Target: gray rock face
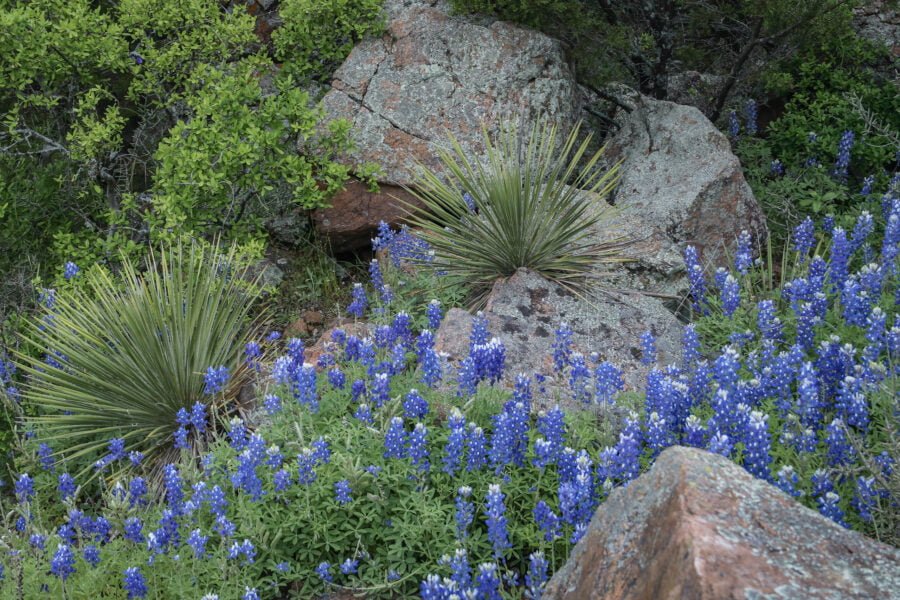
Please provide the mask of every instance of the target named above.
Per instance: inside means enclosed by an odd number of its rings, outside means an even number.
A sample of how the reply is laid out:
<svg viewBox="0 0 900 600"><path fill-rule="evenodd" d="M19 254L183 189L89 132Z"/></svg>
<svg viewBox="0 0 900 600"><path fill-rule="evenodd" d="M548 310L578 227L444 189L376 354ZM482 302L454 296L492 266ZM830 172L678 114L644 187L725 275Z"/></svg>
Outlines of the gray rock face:
<svg viewBox="0 0 900 600"><path fill-rule="evenodd" d="M561 287L526 269L521 269L512 276L495 284L483 312L488 321L490 334L503 342L506 349L506 375L510 382L520 371L529 374L539 372L547 375L552 397L547 399L549 406L555 402L554 393L564 405L569 399L565 379L553 377L552 347L559 324L565 320L573 331L573 350L588 356L596 351L602 360L609 360L623 370L627 389L643 389L648 368L640 363L640 335L648 329L657 336L660 364L666 364L677 359L682 328L673 315L665 309L659 300L638 294L618 297L598 296L587 301L574 296ZM467 355L473 317L464 311L454 309L448 312L436 336L436 349L448 353L451 361L459 361Z"/></svg>
<svg viewBox="0 0 900 600"><path fill-rule="evenodd" d="M759 243L767 237L765 218L742 173L740 162L731 151L730 143L697 108L654 100L623 87L616 91L622 102L632 107L632 112L620 114L621 127L608 144L605 160L611 165L621 160L621 182L611 198L620 213L596 232L599 238L608 237L611 231L635 242L623 252L634 261L625 266L634 277L634 288L663 292L670 292L684 286L682 253L686 245L695 245L708 265L724 265L729 257L734 255L738 235L746 228Z"/></svg>
<svg viewBox="0 0 900 600"><path fill-rule="evenodd" d="M888 0L868 0L861 5L853 9L854 15L853 24L860 36L875 43L887 46L895 57L900 55L900 10L896 5L892 6Z"/></svg>
<svg viewBox="0 0 900 600"><path fill-rule="evenodd" d="M543 596L546 600L682 600L761 599L833 600L897 598L900 587L900 551L836 525L723 457L700 450L676 447L665 450L650 470L625 488L616 489L596 512L584 537L575 547L567 563L552 577Z"/></svg>
<svg viewBox="0 0 900 600"><path fill-rule="evenodd" d="M353 124L351 135L358 149L346 159L352 163L373 162L384 167L383 182L410 185L419 162L437 170L436 144L445 143L448 131L459 140L463 148L477 156L482 152L482 124L493 130L503 120L523 121L524 128L541 113L565 125L574 123L579 106L577 85L565 63L559 43L546 36L502 22L462 16L450 16L447 2L389 0L386 6L388 28L383 38L366 40L357 45L335 74L332 89L323 100L329 118L347 117Z"/></svg>

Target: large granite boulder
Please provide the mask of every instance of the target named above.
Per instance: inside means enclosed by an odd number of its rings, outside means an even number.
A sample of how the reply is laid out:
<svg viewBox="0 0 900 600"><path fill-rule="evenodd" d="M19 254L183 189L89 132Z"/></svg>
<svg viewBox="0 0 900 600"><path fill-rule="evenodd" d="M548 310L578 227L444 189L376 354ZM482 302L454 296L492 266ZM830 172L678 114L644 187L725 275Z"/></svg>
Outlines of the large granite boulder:
<svg viewBox="0 0 900 600"><path fill-rule="evenodd" d="M650 471L626 487L614 490L596 512L584 537L575 547L567 563L551 579L542 598L546 600L681 600L761 599L834 600L897 598L900 593L900 551L837 525L724 458L701 450L676 447L663 451Z"/></svg>
<svg viewBox="0 0 900 600"><path fill-rule="evenodd" d="M728 139L696 108L648 98L621 85L613 89L620 102L631 109L619 114L620 128L608 143L605 160L609 166L620 161L621 182L610 198L619 211L617 216L597 229L597 239L608 239L611 233L633 241L622 253L633 261L625 266L633 277L623 279L623 286L669 294L685 286L682 254L685 246L691 244L697 247L707 266L724 265L735 252L737 238L742 230L748 230L759 244L766 236L765 217L743 175L739 160L732 152Z"/></svg>
<svg viewBox="0 0 900 600"><path fill-rule="evenodd" d="M482 127L495 132L502 121L515 120L527 129L538 115L545 115L565 126L575 123L580 109L580 91L565 61L560 43L540 33L481 17L449 15L449 4L443 0L390 0L386 3L387 29L381 38L364 40L356 46L334 76L332 88L322 100L329 118L345 118L352 122L351 137L357 149L344 158L350 165L372 162L383 167L382 183L410 186L420 163L440 172L436 149L452 134L466 151L477 157L483 153ZM362 247L381 218L378 207L384 205L389 213L395 189L367 198L368 224L358 230L355 243ZM316 226L327 235L332 232L325 219L316 218ZM343 246L351 246L346 228L341 233ZM328 218L330 224L341 220Z"/></svg>
<svg viewBox="0 0 900 600"><path fill-rule="evenodd" d="M643 389L648 368L640 362L640 335L649 329L657 336L658 354L661 365L677 360L682 327L658 299L639 294L601 295L586 299L577 297L558 285L527 269L519 269L514 275L495 284L489 296L483 313L487 319L490 334L502 341L506 349L506 373L509 384L519 372L530 374L537 372L547 375L551 394L546 400L550 404L556 401L555 394L564 405L568 402L566 379L555 375L552 357L556 330L564 320L573 331L573 350L588 356L596 351L602 360L608 360L622 369L627 389ZM459 309L449 310L436 336L436 350L447 353L450 362L457 362L467 355L473 316Z"/></svg>

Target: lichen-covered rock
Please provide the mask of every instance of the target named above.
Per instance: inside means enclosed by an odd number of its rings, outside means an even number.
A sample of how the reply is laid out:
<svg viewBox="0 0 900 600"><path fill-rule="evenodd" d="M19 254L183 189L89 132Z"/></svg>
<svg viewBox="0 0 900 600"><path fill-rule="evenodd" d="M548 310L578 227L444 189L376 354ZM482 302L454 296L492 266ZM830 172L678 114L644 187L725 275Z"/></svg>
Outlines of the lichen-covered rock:
<svg viewBox="0 0 900 600"><path fill-rule="evenodd" d="M696 108L652 99L620 86L616 93L622 103L631 106L632 110L619 116L621 127L608 145L604 161L611 165L620 161L621 182L611 197L619 212L615 219L598 229L598 239L608 238L611 232L635 242L624 250L624 255L634 260L625 266L641 281L635 287L660 292L670 292L683 286L683 248L689 244L696 246L707 265L724 265L729 256L734 256L737 238L742 230L748 230L759 243L766 238L767 233L764 215L743 176L739 159L733 154L727 138Z"/></svg>
<svg viewBox="0 0 900 600"><path fill-rule="evenodd" d="M352 122L350 134L356 150L341 158L351 166L372 162L382 167L380 182L394 186L412 185L420 164L440 173L437 147L447 144L449 133L475 158L483 155L483 127L496 132L503 121L515 121L526 131L540 114L568 127L575 123L580 109L580 92L558 42L538 32L479 17L450 14L448 3L434 0L392 0L386 3L387 27L383 37L361 41L334 75L331 89L322 102L329 118L345 118ZM363 246L380 219L387 221L396 214L391 198L396 192L365 196L355 188L334 200L350 207L356 196L366 205L367 219L357 216L353 221L366 226L351 229L341 223L353 209L342 210L336 219L324 211L317 211L316 228L330 237L338 237L337 245L349 248Z"/></svg>
<svg viewBox="0 0 900 600"><path fill-rule="evenodd" d="M519 269L513 276L495 283L483 312L488 322L490 335L502 341L506 349L506 376L509 383L520 371L529 375L537 372L547 375L551 393L546 402L555 402L554 394L559 394L563 404L569 403L566 378L555 375L552 357L556 329L565 321L573 331L573 350L588 356L596 351L602 360L609 360L623 370L627 390L643 389L648 367L641 364L640 335L648 329L657 336L660 364L667 364L678 359L681 325L658 299L638 294L611 296L602 294L589 299L578 298L558 285L527 269ZM436 349L449 355L450 362L456 362L467 356L473 316L463 310L454 309L448 312L436 336Z"/></svg>
<svg viewBox="0 0 900 600"><path fill-rule="evenodd" d="M596 512L584 537L575 547L567 563L551 579L542 598L546 600L683 600L760 599L835 600L897 598L900 587L900 551L835 524L723 457L700 450L676 447L664 451L650 470L626 487L614 490Z"/></svg>

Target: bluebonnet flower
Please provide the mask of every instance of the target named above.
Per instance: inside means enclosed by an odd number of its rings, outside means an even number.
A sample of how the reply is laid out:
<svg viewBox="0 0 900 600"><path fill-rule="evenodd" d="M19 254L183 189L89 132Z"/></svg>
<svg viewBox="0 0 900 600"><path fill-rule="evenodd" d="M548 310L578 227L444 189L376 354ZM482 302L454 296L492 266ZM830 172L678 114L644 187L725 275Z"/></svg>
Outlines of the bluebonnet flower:
<svg viewBox="0 0 900 600"><path fill-rule="evenodd" d="M78 275L81 269L73 262L69 261L65 263L63 273L65 280L70 280Z"/></svg>
<svg viewBox="0 0 900 600"><path fill-rule="evenodd" d="M815 244L815 226L811 218L808 215L802 222L793 229L793 245L799 256L801 263L805 262L809 252Z"/></svg>
<svg viewBox="0 0 900 600"><path fill-rule="evenodd" d="M293 337L287 341L287 354L293 362L294 364L299 365L305 361L305 348L303 340L299 338Z"/></svg>
<svg viewBox="0 0 900 600"><path fill-rule="evenodd" d="M186 542L193 550L195 558L203 558L206 554L206 545L209 539L209 536L204 536L200 529L194 529L189 536Z"/></svg>
<svg viewBox="0 0 900 600"><path fill-rule="evenodd" d="M266 394L264 398L263 405L264 408L269 415L274 415L282 410L282 403L280 397L274 394Z"/></svg>
<svg viewBox="0 0 900 600"><path fill-rule="evenodd" d="M368 301L362 284L354 282L351 294L352 300L351 304L348 306L347 311L356 318L361 318L364 314L368 305Z"/></svg>
<svg viewBox="0 0 900 600"><path fill-rule="evenodd" d="M751 99L748 99L744 108L744 112L746 128L748 135L755 135L757 132L757 106L755 100Z"/></svg>
<svg viewBox="0 0 900 600"><path fill-rule="evenodd" d="M387 374L380 373L375 376L372 387L372 400L376 408L382 407L390 398L390 380Z"/></svg>
<svg viewBox="0 0 900 600"><path fill-rule="evenodd" d="M738 139L740 131L740 125L738 117L736 111L733 110L729 112L728 126L729 124L729 134L732 140L735 141Z"/></svg>
<svg viewBox="0 0 900 600"><path fill-rule="evenodd" d="M445 563L449 565L451 570L451 580L455 585L457 591L461 592L470 591L472 582L469 563L466 550L458 547L452 557L441 557L446 559Z"/></svg>
<svg viewBox="0 0 900 600"><path fill-rule="evenodd" d="M590 402L590 397L587 388L587 382L590 376L590 372L587 367L584 355L578 351L571 354L568 385L573 395L574 402Z"/></svg>
<svg viewBox="0 0 900 600"><path fill-rule="evenodd" d="M474 520L474 511L475 513L474 503L469 500L473 490L468 486L463 486L458 489L455 501L455 509L456 536L459 541L465 540L468 536L468 528Z"/></svg>
<svg viewBox="0 0 900 600"><path fill-rule="evenodd" d="M46 471L53 472L55 467L54 468L55 461L52 455L54 450L47 444L42 442L39 445L37 453L42 468Z"/></svg>
<svg viewBox="0 0 900 600"><path fill-rule="evenodd" d="M793 497L800 497L803 493L795 488L799 480L797 473L790 465L784 465L778 470L776 485L784 492Z"/></svg>
<svg viewBox="0 0 900 600"><path fill-rule="evenodd" d="M494 556L501 559L507 549L512 547L509 541L507 529L507 520L504 514L506 510L504 499L505 495L501 491L499 484L491 484L488 489L486 500L486 522L488 530L488 541L492 544Z"/></svg>
<svg viewBox="0 0 900 600"><path fill-rule="evenodd" d="M189 422L198 434L202 434L206 432L207 424L207 417L205 405L199 402L195 402L191 410Z"/></svg>
<svg viewBox="0 0 900 600"><path fill-rule="evenodd" d="M383 300L384 281L379 262L376 258L370 261L369 270L370 280L374 289L381 295Z"/></svg>
<svg viewBox="0 0 900 600"><path fill-rule="evenodd" d="M178 449L185 449L189 448L188 439L188 430L183 426L179 426L174 434L174 441L175 439L174 447Z"/></svg>
<svg viewBox="0 0 900 600"><path fill-rule="evenodd" d="M477 206L475 201L472 195L468 192L464 192L462 198L469 212L474 214L477 213Z"/></svg>
<svg viewBox="0 0 900 600"><path fill-rule="evenodd" d="M740 305L741 301L740 290L740 283L729 273L723 283L721 290L721 298L723 313L727 317L731 317Z"/></svg>
<svg viewBox="0 0 900 600"><path fill-rule="evenodd" d="M710 437L709 443L707 448L710 452L730 458L733 448L733 444L728 435L718 431Z"/></svg>
<svg viewBox="0 0 900 600"><path fill-rule="evenodd" d="M533 517L535 521L542 533L546 542L551 542L561 536L561 525L559 517L553 511L542 499L535 506L533 510Z"/></svg>
<svg viewBox="0 0 900 600"><path fill-rule="evenodd" d="M457 396L470 396L475 393L479 379L478 369L472 356L467 356L461 363L458 372L457 380L458 386Z"/></svg>
<svg viewBox="0 0 900 600"><path fill-rule="evenodd" d="M546 583L548 578L548 563L543 552L537 551L530 554L529 559L529 566L525 578L526 589L525 593L528 600L540 600Z"/></svg>
<svg viewBox="0 0 900 600"><path fill-rule="evenodd" d="M403 416L409 419L424 419L428 412L428 403L422 396L417 389L414 388L409 390L403 400Z"/></svg>
<svg viewBox="0 0 900 600"><path fill-rule="evenodd" d="M136 544L143 544L145 540L142 532L143 528L143 524L138 517L129 517L125 519L123 526L124 534L125 539Z"/></svg>
<svg viewBox="0 0 900 600"><path fill-rule="evenodd" d="M331 451L328 443L321 435L317 440L313 441L311 445L313 450L313 456L318 463L325 464L329 464L331 457Z"/></svg>
<svg viewBox="0 0 900 600"><path fill-rule="evenodd" d="M875 225L872 215L867 211L863 211L857 218L850 240L850 252L851 254L861 248L866 241L868 237L874 230Z"/></svg>
<svg viewBox="0 0 900 600"><path fill-rule="evenodd" d="M59 544L51 560L50 567L50 572L59 578L64 581L75 572L75 556L70 546L66 544Z"/></svg>
<svg viewBox="0 0 900 600"><path fill-rule="evenodd" d="M423 422L417 422L413 430L408 436L408 455L413 466L417 467L418 471L428 472L430 468L428 444L427 443L427 429Z"/></svg>
<svg viewBox="0 0 900 600"><path fill-rule="evenodd" d="M646 430L646 442L651 451L651 455L654 459L664 448L671 446L674 442L669 426L664 418L657 413L653 411L647 419Z"/></svg>
<svg viewBox="0 0 900 600"><path fill-rule="evenodd" d="M308 485L316 481L317 475L314 469L318 461L317 461L311 448L304 448L297 456L298 483L302 485Z"/></svg>
<svg viewBox="0 0 900 600"><path fill-rule="evenodd" d="M555 333L555 339L553 345L553 359L556 372L561 375L569 364L572 351L572 338L573 332L566 321L560 323L559 327Z"/></svg>
<svg viewBox="0 0 900 600"><path fill-rule="evenodd" d="M290 384L297 366L294 360L289 356L280 356L275 361L272 368L271 375L274 381L278 384Z"/></svg>
<svg viewBox="0 0 900 600"><path fill-rule="evenodd" d="M46 536L37 533L33 533L29 538L29 544L33 547L43 551L45 547Z"/></svg>
<svg viewBox="0 0 900 600"><path fill-rule="evenodd" d="M250 341L245 345L244 354L246 363L254 370L258 371L260 368L258 359L262 356L262 350L260 344L255 341Z"/></svg>
<svg viewBox="0 0 900 600"><path fill-rule="evenodd" d="M327 375L330 385L335 389L343 389L346 383L346 377L343 371L339 367L334 367L328 371Z"/></svg>
<svg viewBox="0 0 900 600"><path fill-rule="evenodd" d="M735 269L742 275L746 275L753 264L753 258L752 239L750 233L746 230L742 230L737 239L737 250L735 258Z"/></svg>
<svg viewBox="0 0 900 600"><path fill-rule="evenodd" d="M477 592L475 597L481 600L501 600L500 591L501 582L499 576L496 563L483 563L479 565L479 570L476 578Z"/></svg>
<svg viewBox="0 0 900 600"><path fill-rule="evenodd" d="M334 483L335 499L340 504L347 504L352 502L351 492L352 492L349 480L344 479Z"/></svg>
<svg viewBox="0 0 900 600"><path fill-rule="evenodd" d="M432 299L429 303L426 312L426 316L429 330L436 331L439 329L443 317L443 313L440 301L436 299Z"/></svg>
<svg viewBox="0 0 900 600"><path fill-rule="evenodd" d="M698 448L705 448L705 438L706 432L699 418L694 415L689 415L685 421L684 427L683 442L684 445Z"/></svg>
<svg viewBox="0 0 900 600"><path fill-rule="evenodd" d="M870 524L873 519L872 511L876 506L876 500L878 493L875 488L875 481L874 477L867 477L859 476L856 480L856 492L852 502L862 520Z"/></svg>
<svg viewBox="0 0 900 600"><path fill-rule="evenodd" d="M835 227L832 233L832 237L831 252L828 277L834 291L841 291L848 274L848 265L851 248L844 229L840 227Z"/></svg>
<svg viewBox="0 0 900 600"><path fill-rule="evenodd" d="M420 366L422 374L421 379L422 383L430 387L434 387L442 380L442 367L440 357L436 351L432 348L426 348L420 360Z"/></svg>
<svg viewBox="0 0 900 600"><path fill-rule="evenodd" d="M362 403L357 408L353 416L360 421L368 425L372 425L374 422L374 417L371 409L368 404Z"/></svg>
<svg viewBox="0 0 900 600"><path fill-rule="evenodd" d="M473 423L469 423L469 433L466 440L467 457L466 458L466 470L469 472L476 471L484 467L487 463L487 443L484 431Z"/></svg>
<svg viewBox="0 0 900 600"><path fill-rule="evenodd" d="M849 276L845 281L840 295L842 308L842 315L846 323L860 327L865 327L871 308L871 300L867 291L862 289L862 287L855 276Z"/></svg>
<svg viewBox="0 0 900 600"><path fill-rule="evenodd" d="M537 420L537 430L544 438L549 446L547 450L548 454L548 458L554 462L565 443L565 432L564 413L557 404L551 410L540 414Z"/></svg>
<svg viewBox="0 0 900 600"><path fill-rule="evenodd" d="M485 344L477 344L472 347L469 358L472 358L472 365L475 371L475 385L478 381L486 380L492 383L499 382L502 378L503 372L505 365L505 348L502 342L497 338L493 338ZM461 372L460 376L461 380L463 376Z"/></svg>
<svg viewBox="0 0 900 600"><path fill-rule="evenodd" d="M442 471L453 477L461 467L462 456L464 451L464 446L466 435L466 423L464 417L458 409L454 408L448 420L448 427L450 431L447 442L445 446L442 461Z"/></svg>
<svg viewBox="0 0 900 600"><path fill-rule="evenodd" d="M359 560L354 558L347 558L340 566L341 572L345 575L349 575L357 573L359 564Z"/></svg>
<svg viewBox="0 0 900 600"><path fill-rule="evenodd" d="M478 311L475 316L469 338L470 344L469 349L471 353L477 345L483 345L487 343L489 339L488 326L487 320L482 311Z"/></svg>
<svg viewBox="0 0 900 600"><path fill-rule="evenodd" d="M58 478L58 484L57 488L59 492L62 501L65 501L70 498L73 497L76 491L76 484L74 479L69 473L61 473Z"/></svg>
<svg viewBox="0 0 900 600"><path fill-rule="evenodd" d="M775 177L780 177L784 175L785 171L783 163L778 159L773 159L770 164L770 174Z"/></svg>
<svg viewBox="0 0 900 600"><path fill-rule="evenodd" d="M250 588L245 585L245 592L241 599L242 600L261 600L260 596L256 588Z"/></svg>
<svg viewBox="0 0 900 600"><path fill-rule="evenodd" d="M277 492L281 492L287 489L292 484L292 477L290 472L285 469L281 469L276 471L273 477L274 490Z"/></svg>
<svg viewBox="0 0 900 600"><path fill-rule="evenodd" d="M595 401L599 404L614 404L617 393L624 389L624 380L622 371L609 361L604 361L597 365L594 370L594 390Z"/></svg>
<svg viewBox="0 0 900 600"><path fill-rule="evenodd" d="M838 153L832 173L834 177L841 181L846 181L848 174L848 170L851 158L851 150L854 144L855 135L853 131L849 130L843 132L838 148Z"/></svg>
<svg viewBox="0 0 900 600"><path fill-rule="evenodd" d="M328 583L333 583L333 576L331 572L332 567L330 563L322 561L315 569L316 573L323 582Z"/></svg>
<svg viewBox="0 0 900 600"><path fill-rule="evenodd" d="M22 473L16 481L14 488L15 494L19 503L24 504L30 501L35 495L33 479L26 473Z"/></svg>
<svg viewBox="0 0 900 600"><path fill-rule="evenodd" d="M834 466L846 465L850 463L853 454L853 450L848 439L845 426L843 422L840 418L834 418L827 428L826 442L828 450L828 457L829 465Z"/></svg>
<svg viewBox="0 0 900 600"><path fill-rule="evenodd" d="M314 414L318 409L318 398L315 367L308 363L303 363L296 375L292 388L293 394L298 403L307 406Z"/></svg>
<svg viewBox="0 0 900 600"><path fill-rule="evenodd" d="M170 508L175 512L179 512L183 503L184 495L181 476L176 465L172 464L166 464L163 470L163 481L165 489L167 502Z"/></svg>
<svg viewBox="0 0 900 600"><path fill-rule="evenodd" d="M783 339L781 322L775 313L775 306L773 300L763 300L758 303L757 326L763 339L771 340L777 342Z"/></svg>
<svg viewBox="0 0 900 600"><path fill-rule="evenodd" d="M849 525L844 519L844 513L839 505L840 497L834 491L830 491L825 494L817 498L820 513L824 516L830 519L836 523L848 529Z"/></svg>
<svg viewBox="0 0 900 600"><path fill-rule="evenodd" d="M129 483L129 499L130 507L133 507L146 504L145 496L148 490L145 480L140 477L134 477Z"/></svg>
<svg viewBox="0 0 900 600"><path fill-rule="evenodd" d="M216 394L224 390L226 384L229 378L229 370L226 366L213 367L211 366L207 368L204 378L205 387L203 393L211 395Z"/></svg>
<svg viewBox="0 0 900 600"><path fill-rule="evenodd" d="M706 292L706 284L702 266L700 265L699 258L696 248L689 244L684 251L684 259L690 286L690 294L693 300L693 309L701 314L705 314Z"/></svg>
<svg viewBox="0 0 900 600"><path fill-rule="evenodd" d="M123 581L123 587L127 594L128 600L141 598L145 598L148 591L143 575L138 567L129 567L124 570Z"/></svg>
<svg viewBox="0 0 900 600"><path fill-rule="evenodd" d="M256 550L252 543L248 539L244 539L242 543L233 542L229 550L229 559L235 559L241 556L244 556L244 564L251 564L255 562Z"/></svg>
<svg viewBox="0 0 900 600"><path fill-rule="evenodd" d="M394 458L401 459L406 457L406 433L402 417L392 417L385 439L384 445L385 449L383 454L384 458L389 459Z"/></svg>

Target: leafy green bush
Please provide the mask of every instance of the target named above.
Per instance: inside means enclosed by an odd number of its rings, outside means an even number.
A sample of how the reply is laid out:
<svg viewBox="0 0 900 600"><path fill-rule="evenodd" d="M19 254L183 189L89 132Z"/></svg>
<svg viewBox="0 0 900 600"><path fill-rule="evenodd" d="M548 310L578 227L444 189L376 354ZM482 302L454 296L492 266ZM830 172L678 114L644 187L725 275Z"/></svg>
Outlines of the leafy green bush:
<svg viewBox="0 0 900 600"><path fill-rule="evenodd" d="M276 49L276 57L285 63L286 68L292 75L319 77L329 75L347 56L355 43L365 36L380 34L384 27L381 0L336 0L328 2L313 0L282 0L279 5L279 14L285 23L273 32L272 39Z"/></svg>
<svg viewBox="0 0 900 600"><path fill-rule="evenodd" d="M260 290L249 284L235 248L220 254L218 248L193 243L174 245L150 255L144 273L128 260L123 263L121 276L115 277L102 268L88 270L83 285L57 294L45 313L24 336L42 358L26 360L22 369L31 376L25 401L41 412L31 422L40 427L49 441L64 441L71 451L70 460L97 455L110 436L119 436L154 462L170 457L178 409L191 409L195 402L209 400L204 394L204 372L211 367L226 367L232 373L231 384L224 394L215 394L210 403L215 418L221 416L227 402L233 399L248 374L240 358L253 324L249 315Z"/></svg>
<svg viewBox="0 0 900 600"><path fill-rule="evenodd" d="M617 165L605 173L596 168L603 149L586 158L590 135L578 145L579 126L574 127L563 141L558 140L556 125L535 125L527 135L520 135L516 127L508 127L494 143L486 131L483 136L487 162L483 167L451 136L450 149L437 150L446 175L423 169L410 192L423 202L425 209L409 220L423 231L419 234L434 250L434 266L471 288L477 304L498 278L511 275L519 268L526 267L574 291L584 292L587 279L600 263L616 261L616 243L590 240L591 229L604 218L606 205L603 200L617 182ZM594 205L584 200L581 190L592 193Z"/></svg>

